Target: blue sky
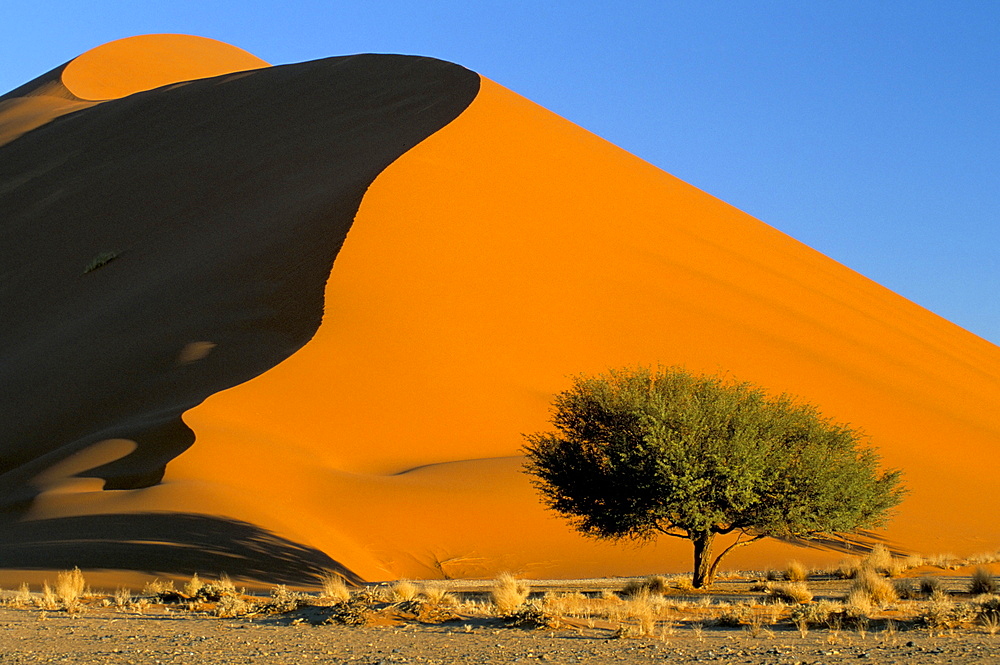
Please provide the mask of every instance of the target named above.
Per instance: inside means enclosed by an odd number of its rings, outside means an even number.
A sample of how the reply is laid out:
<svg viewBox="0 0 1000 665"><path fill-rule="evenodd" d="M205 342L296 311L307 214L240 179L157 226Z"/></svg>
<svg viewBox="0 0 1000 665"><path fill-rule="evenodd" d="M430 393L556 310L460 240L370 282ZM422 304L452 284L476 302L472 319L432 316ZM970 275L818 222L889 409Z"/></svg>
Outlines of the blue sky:
<svg viewBox="0 0 1000 665"><path fill-rule="evenodd" d="M0 92L9 90L99 44L135 34L173 32L202 35L235 44L276 65L362 51L429 55L460 63L524 95L665 170L755 216L982 337L1000 344L1000 5L997 1L745 1L435 0L307 0L126 2L117 0L6 2L0 20Z"/></svg>

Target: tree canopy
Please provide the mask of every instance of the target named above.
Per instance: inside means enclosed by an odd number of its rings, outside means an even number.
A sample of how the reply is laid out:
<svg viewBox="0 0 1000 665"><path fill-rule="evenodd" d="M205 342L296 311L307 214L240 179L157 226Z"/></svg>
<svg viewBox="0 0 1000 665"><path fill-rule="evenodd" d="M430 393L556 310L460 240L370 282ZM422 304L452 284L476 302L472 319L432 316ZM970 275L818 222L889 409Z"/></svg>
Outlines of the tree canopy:
<svg viewBox="0 0 1000 665"><path fill-rule="evenodd" d="M785 395L771 396L760 387L715 376L695 375L681 368L613 370L602 375L576 377L571 387L554 398L552 423L556 431L526 435L525 468L546 504L586 535L608 539L650 539L662 534L692 540L694 548L694 586L710 585L721 560L731 550L764 537L810 539L883 526L905 492L899 470L880 470L880 457L857 429L825 419L814 406ZM711 552L715 536L735 533L738 537L712 561Z"/></svg>

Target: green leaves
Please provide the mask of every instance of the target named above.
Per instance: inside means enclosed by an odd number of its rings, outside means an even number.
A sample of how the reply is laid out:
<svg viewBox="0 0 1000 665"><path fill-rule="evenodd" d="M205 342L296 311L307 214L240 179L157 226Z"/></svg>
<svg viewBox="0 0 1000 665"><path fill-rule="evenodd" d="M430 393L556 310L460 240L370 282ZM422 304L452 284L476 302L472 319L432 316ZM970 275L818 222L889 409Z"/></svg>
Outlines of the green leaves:
<svg viewBox="0 0 1000 665"><path fill-rule="evenodd" d="M824 418L815 407L783 395L771 396L758 387L713 376L698 376L679 368L639 369L614 370L602 375L577 377L571 387L555 397L552 421L556 431L526 435L526 468L547 505L568 518L579 531L598 538L650 538L662 532L681 532L692 538L738 530L755 535L804 538L881 526L904 495L898 471L879 471L879 457L856 430Z"/></svg>

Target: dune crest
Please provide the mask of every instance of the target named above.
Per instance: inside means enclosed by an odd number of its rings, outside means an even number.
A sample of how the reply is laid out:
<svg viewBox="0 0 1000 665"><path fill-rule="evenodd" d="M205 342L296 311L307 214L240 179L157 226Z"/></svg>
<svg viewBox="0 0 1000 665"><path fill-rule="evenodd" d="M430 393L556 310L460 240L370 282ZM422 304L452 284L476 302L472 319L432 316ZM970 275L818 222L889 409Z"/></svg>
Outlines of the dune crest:
<svg viewBox="0 0 1000 665"><path fill-rule="evenodd" d="M153 34L125 38L104 44L82 54L68 63L62 74L62 82L70 93L82 100L106 100L115 99L166 85L270 66L267 62L239 48L213 39L180 34Z"/></svg>
<svg viewBox="0 0 1000 665"><path fill-rule="evenodd" d="M167 85L271 66L266 62L243 50L216 40L180 34L155 34L125 38L99 46L38 78L0 97L0 147L64 115L88 108L98 103Z"/></svg>

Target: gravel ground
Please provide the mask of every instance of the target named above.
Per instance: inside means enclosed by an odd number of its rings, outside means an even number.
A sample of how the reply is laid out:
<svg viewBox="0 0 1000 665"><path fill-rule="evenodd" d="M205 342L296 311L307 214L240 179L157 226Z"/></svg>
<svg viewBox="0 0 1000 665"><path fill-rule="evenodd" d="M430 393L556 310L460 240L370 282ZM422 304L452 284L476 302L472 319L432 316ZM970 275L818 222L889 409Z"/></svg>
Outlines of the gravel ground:
<svg viewBox="0 0 1000 665"><path fill-rule="evenodd" d="M295 624L287 617L235 621L155 606L142 614L126 614L107 609L90 609L82 615L69 616L62 612L41 613L36 609L0 608L0 664L52 663L99 663L103 665L163 665L172 663L254 664L353 663L368 665L475 663L741 663L769 665L856 663L860 662L909 664L952 663L1000 663L1000 638L977 631L933 637L924 630L861 634L845 631L833 636L828 630L814 630L804 637L794 630L780 629L754 637L741 629L705 628L699 638L693 629L681 626L667 639L614 639L606 629L534 630L502 627L488 621L434 625L412 624L375 627Z"/></svg>

